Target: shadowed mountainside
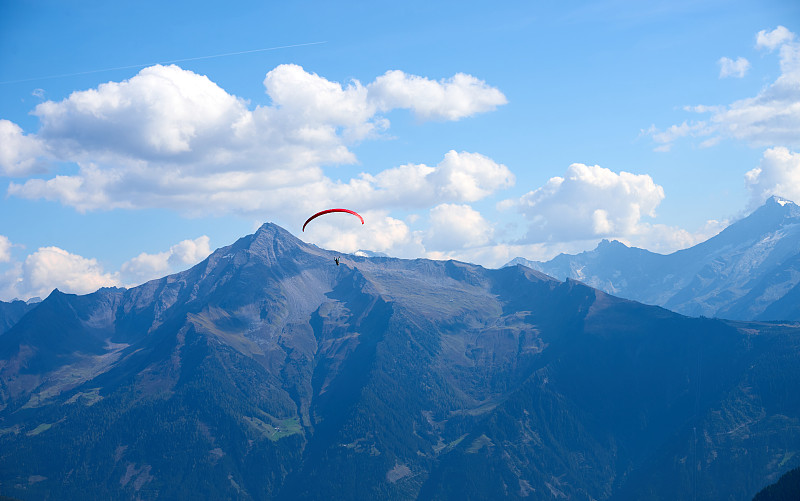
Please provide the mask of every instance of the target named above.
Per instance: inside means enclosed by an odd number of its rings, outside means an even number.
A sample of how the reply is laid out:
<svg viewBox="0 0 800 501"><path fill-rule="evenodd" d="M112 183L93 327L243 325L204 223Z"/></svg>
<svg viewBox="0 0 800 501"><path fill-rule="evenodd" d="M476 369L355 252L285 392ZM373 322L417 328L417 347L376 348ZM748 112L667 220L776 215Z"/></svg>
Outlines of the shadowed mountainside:
<svg viewBox="0 0 800 501"><path fill-rule="evenodd" d="M782 475L777 482L766 487L757 494L752 501L796 501L800 496L800 466Z"/></svg>
<svg viewBox="0 0 800 501"><path fill-rule="evenodd" d="M21 317L26 313L35 307L39 303L35 302L26 302L18 300L8 302L0 301L0 334L5 332L18 322Z"/></svg>

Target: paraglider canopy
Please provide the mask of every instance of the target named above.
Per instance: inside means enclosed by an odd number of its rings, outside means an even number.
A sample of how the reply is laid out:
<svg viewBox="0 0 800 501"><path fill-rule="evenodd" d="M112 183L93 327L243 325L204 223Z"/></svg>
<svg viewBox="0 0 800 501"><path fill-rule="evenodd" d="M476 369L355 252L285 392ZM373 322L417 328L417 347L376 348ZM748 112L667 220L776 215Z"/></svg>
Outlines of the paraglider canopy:
<svg viewBox="0 0 800 501"><path fill-rule="evenodd" d="M364 222L364 218L356 212L348 209L338 208L333 209L329 209L321 211L313 215L307 219L302 228L302 231L304 231L307 224L311 221L320 216L331 213L339 212L348 213L354 215L360 219L363 226Z"/></svg>

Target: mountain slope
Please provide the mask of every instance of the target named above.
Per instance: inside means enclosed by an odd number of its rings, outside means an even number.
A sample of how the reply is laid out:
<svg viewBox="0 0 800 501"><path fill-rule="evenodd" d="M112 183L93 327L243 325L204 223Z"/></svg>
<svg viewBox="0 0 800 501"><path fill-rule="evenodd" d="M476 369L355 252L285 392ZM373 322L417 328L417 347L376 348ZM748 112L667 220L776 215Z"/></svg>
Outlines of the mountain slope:
<svg viewBox="0 0 800 501"><path fill-rule="evenodd" d="M610 293L649 304L659 305L680 313L693 316L713 316L742 320L800 320L800 306L797 300L800 282L800 207L791 202L773 196L761 207L745 218L733 224L708 241L668 255L662 255L604 240L595 250L575 255L560 255L547 262L534 262L518 258L508 264L522 264L561 279L573 278Z"/></svg>
<svg viewBox="0 0 800 501"><path fill-rule="evenodd" d="M333 253L302 243L279 227L267 224L187 271L127 290L105 289L82 297L54 292L0 338L0 493L23 499L165 499L485 499L490 498L651 499L708 498L746 499L800 461L800 409L794 392L800 384L800 327L793 325L738 323L684 317L670 311L613 297L575 281L562 282L522 266L491 270L463 263L343 256L341 267L333 264Z"/></svg>
<svg viewBox="0 0 800 501"><path fill-rule="evenodd" d="M8 302L0 301L0 335L6 331L19 321L22 316L37 305L37 302L25 302L18 300Z"/></svg>
<svg viewBox="0 0 800 501"><path fill-rule="evenodd" d="M766 487L753 498L753 501L792 501L800 498L800 468L797 468L785 474L775 483Z"/></svg>

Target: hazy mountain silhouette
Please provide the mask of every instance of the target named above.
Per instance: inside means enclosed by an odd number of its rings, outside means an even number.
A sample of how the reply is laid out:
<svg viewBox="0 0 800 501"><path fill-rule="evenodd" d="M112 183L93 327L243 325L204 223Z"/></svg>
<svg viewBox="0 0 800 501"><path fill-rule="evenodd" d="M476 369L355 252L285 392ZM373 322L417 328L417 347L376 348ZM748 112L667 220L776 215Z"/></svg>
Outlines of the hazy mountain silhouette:
<svg viewBox="0 0 800 501"><path fill-rule="evenodd" d="M0 494L22 499L552 499L747 499L800 462L800 327L793 325L696 319L608 295L576 281L562 282L520 265L492 271L465 263L342 255L340 267L333 263L334 253L303 243L278 226L266 224L255 233L217 251L192 269L129 289L103 289L83 297L55 291L0 336Z"/></svg>
<svg viewBox="0 0 800 501"><path fill-rule="evenodd" d="M595 250L574 255L562 254L547 262L536 262L517 257L508 264L522 264L561 279L572 278L612 294L650 304L659 305L680 313L693 316L706 316L745 320L800 320L800 208L792 202L773 196L762 206L747 217L733 224L711 239L687 249L664 255L626 246L618 241L602 241Z"/></svg>
<svg viewBox="0 0 800 501"><path fill-rule="evenodd" d="M8 302L0 301L0 334L2 334L19 321L20 318L31 309L36 306L37 302L26 302L19 300L15 300Z"/></svg>

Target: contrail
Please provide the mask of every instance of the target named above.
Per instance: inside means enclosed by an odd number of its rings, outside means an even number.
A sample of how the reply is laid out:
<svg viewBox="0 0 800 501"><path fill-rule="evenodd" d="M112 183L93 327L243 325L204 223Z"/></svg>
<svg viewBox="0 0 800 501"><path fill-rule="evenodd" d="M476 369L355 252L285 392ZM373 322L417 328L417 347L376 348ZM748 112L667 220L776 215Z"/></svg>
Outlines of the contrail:
<svg viewBox="0 0 800 501"><path fill-rule="evenodd" d="M123 66L70 73L29 78L5 81L0 82L0 85L58 78L83 75L110 71L151 66L157 64L169 64L181 62L224 57L252 53L315 45L324 44L328 41L319 41L313 42L273 47L211 55L202 56L150 63Z"/></svg>

